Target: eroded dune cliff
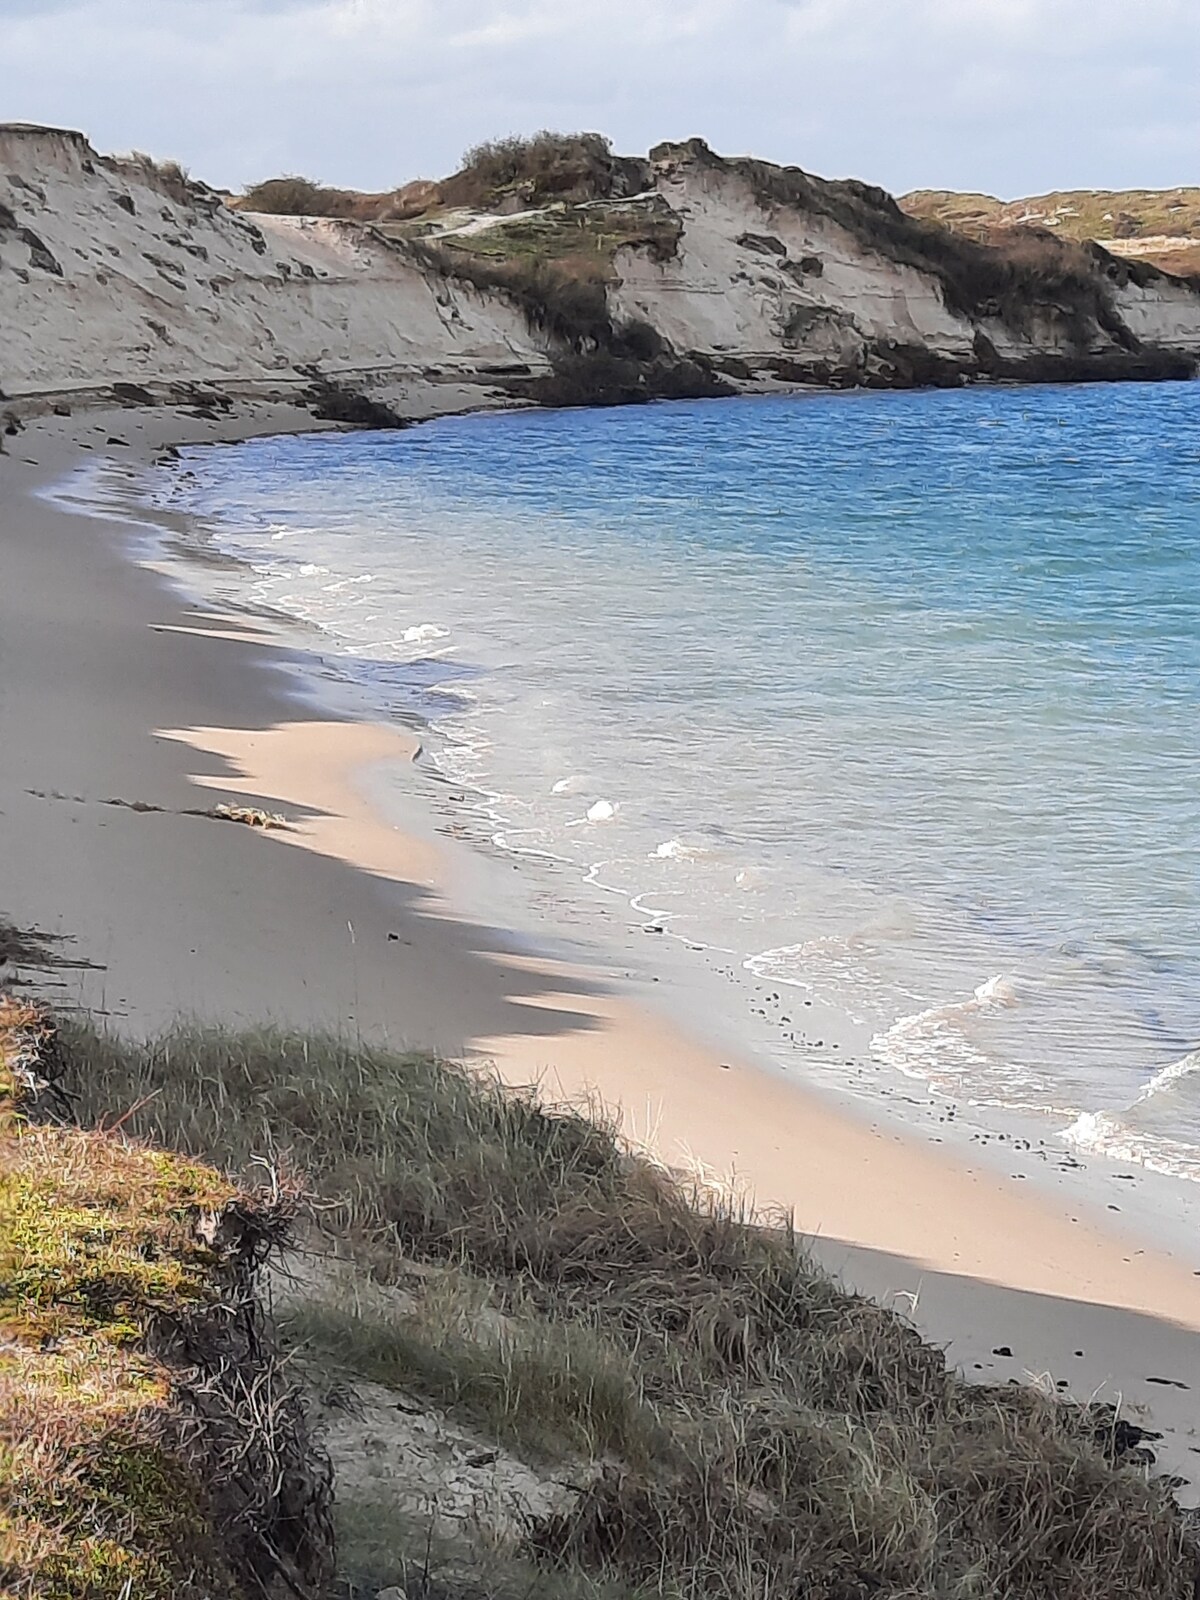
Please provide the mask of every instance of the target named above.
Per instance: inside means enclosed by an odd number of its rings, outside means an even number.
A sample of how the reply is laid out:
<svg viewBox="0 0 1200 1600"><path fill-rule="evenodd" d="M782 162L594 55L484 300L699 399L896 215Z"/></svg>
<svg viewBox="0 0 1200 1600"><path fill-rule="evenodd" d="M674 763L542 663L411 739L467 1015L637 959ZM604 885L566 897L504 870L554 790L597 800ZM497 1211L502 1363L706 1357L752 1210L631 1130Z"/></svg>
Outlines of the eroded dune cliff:
<svg viewBox="0 0 1200 1600"><path fill-rule="evenodd" d="M436 185L424 215L401 226L330 218L248 214L170 165L99 156L80 133L7 124L0 128L0 390L25 408L105 396L120 382L164 399L202 383L245 394L304 395L319 376L408 411L459 406L523 398L555 402L723 392L782 383L890 386L1005 378L1189 377L1200 358L1200 285L1141 263L1115 259L1099 248L1031 232L996 247L902 212L884 191L747 160L722 160L700 141L658 147L645 161L612 160L613 183L590 173L595 192L521 205L519 184L490 206L439 205Z"/></svg>

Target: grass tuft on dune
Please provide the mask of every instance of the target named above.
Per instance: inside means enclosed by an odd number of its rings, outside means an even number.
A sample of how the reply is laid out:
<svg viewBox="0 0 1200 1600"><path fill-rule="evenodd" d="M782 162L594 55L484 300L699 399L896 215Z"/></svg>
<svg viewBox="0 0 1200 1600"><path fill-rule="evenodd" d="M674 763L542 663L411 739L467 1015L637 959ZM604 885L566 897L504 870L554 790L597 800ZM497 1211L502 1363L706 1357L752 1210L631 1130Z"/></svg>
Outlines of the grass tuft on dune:
<svg viewBox="0 0 1200 1600"><path fill-rule="evenodd" d="M1110 1409L1077 1407L1029 1388L969 1386L897 1315L846 1292L816 1268L784 1218L765 1226L621 1150L604 1118L540 1104L449 1064L339 1040L266 1031L235 1034L186 1028L136 1047L72 1024L62 1038L85 1115L125 1114L132 1130L243 1175L258 1158L291 1161L317 1194L319 1223L360 1274L361 1292L320 1298L293 1317L292 1338L361 1374L425 1395L536 1460L566 1463L580 1491L570 1508L530 1528L523 1556L567 1584L602 1583L629 1592L744 1600L768 1594L828 1600L934 1595L951 1600L1173 1600L1194 1595L1198 1560L1168 1486L1152 1477Z"/></svg>

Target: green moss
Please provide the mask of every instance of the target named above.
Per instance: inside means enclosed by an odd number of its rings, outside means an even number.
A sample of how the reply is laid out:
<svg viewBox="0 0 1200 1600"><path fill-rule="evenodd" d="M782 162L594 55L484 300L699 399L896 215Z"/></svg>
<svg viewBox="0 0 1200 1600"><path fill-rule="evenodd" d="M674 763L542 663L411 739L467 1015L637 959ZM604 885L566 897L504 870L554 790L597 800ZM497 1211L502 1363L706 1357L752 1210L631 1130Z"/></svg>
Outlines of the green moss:
<svg viewBox="0 0 1200 1600"><path fill-rule="evenodd" d="M22 1120L14 1061L30 1042L21 1029L37 1018L0 1012L0 1589L58 1600L122 1600L234 1591L222 1572L205 1516L206 1498L173 1441L169 1375L147 1347L156 1318L185 1316L220 1293L219 1260L201 1223L219 1216L234 1195L230 1184L202 1165L128 1143L116 1134L35 1125Z"/></svg>
<svg viewBox="0 0 1200 1600"><path fill-rule="evenodd" d="M99 1334L123 1342L136 1337L148 1316L167 1307L197 1301L213 1291L205 1270L211 1267L212 1253L196 1235L196 1222L204 1212L218 1213L231 1196L231 1187L203 1169L99 1136L61 1130L27 1129L12 1136L16 1150L23 1158L0 1177L0 1328L7 1337L41 1341Z"/></svg>
<svg viewBox="0 0 1200 1600"><path fill-rule="evenodd" d="M65 1460L66 1475L58 1488L26 1478L24 1502L11 1509L6 1524L16 1550L38 1548L37 1593L49 1600L113 1600L135 1595L157 1600L214 1587L220 1592L231 1592L229 1577L217 1556L203 1512L204 1492L177 1459L147 1438L114 1430L102 1440L95 1456L73 1473ZM21 1483L21 1463L13 1452L0 1453L0 1475L7 1486ZM188 1573L188 1587L181 1587L181 1573Z"/></svg>

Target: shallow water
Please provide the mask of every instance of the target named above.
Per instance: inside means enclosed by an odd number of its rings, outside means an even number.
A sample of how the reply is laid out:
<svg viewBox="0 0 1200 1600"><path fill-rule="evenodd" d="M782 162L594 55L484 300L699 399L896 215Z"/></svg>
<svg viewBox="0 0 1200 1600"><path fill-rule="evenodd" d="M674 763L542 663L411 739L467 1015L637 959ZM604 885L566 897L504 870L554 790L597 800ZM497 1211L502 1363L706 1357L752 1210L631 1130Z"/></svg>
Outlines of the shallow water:
<svg viewBox="0 0 1200 1600"><path fill-rule="evenodd" d="M594 907L597 883L632 899L636 917L731 956L749 972L839 1005L869 1027L881 1083L899 1071L966 1101L1046 1112L1080 1144L1200 1179L1200 394L1198 386L1126 386L860 394L450 419L397 434L283 439L190 454L171 494L204 513L211 540L251 565L242 581L256 598L323 630L341 665L388 711L430 723L441 769L484 808L498 844L562 861L555 892Z"/></svg>

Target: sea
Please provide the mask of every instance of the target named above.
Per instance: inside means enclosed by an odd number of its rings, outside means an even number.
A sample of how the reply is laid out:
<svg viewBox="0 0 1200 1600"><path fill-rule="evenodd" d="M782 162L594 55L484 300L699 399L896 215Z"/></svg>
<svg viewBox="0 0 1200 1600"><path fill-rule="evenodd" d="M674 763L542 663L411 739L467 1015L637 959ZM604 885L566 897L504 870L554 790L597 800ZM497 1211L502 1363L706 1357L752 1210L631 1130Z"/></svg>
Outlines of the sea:
<svg viewBox="0 0 1200 1600"><path fill-rule="evenodd" d="M378 715L422 728L428 770L493 851L519 859L576 927L651 933L712 978L717 1006L768 990L779 1014L806 1001L844 1012L868 1042L868 1076L883 1091L898 1084L949 1103L1037 1117L1066 1147L1200 1181L1200 385L1118 385L796 395L599 410L509 412L443 419L398 432L280 438L185 452L158 493L187 512L243 601L295 620L329 668L357 687ZM837 1079L839 1058L779 1030L779 1069Z"/></svg>

